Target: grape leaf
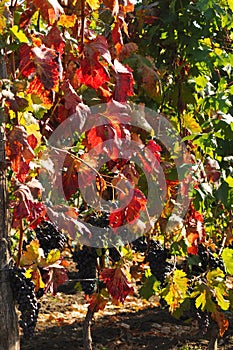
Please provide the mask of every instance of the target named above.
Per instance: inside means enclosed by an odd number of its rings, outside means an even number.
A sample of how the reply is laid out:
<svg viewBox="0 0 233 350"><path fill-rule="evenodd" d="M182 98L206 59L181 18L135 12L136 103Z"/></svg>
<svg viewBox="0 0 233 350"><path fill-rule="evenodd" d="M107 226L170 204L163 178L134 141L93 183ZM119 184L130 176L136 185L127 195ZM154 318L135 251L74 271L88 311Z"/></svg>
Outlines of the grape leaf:
<svg viewBox="0 0 233 350"><path fill-rule="evenodd" d="M133 70L129 67L125 66L122 64L116 59L114 61L114 68L116 73L114 94L114 98L115 100L123 103L127 101L128 97L128 96L132 96L134 94L133 87L134 81L132 71Z"/></svg>
<svg viewBox="0 0 233 350"><path fill-rule="evenodd" d="M61 260L60 263L56 263L48 267L43 269L43 273L42 277L45 284L45 293L50 292L54 295L57 293L57 288L68 280L67 271L61 264Z"/></svg>
<svg viewBox="0 0 233 350"><path fill-rule="evenodd" d="M23 251L23 253L20 260L20 265L23 266L27 266L31 267L31 265L39 265L41 260L44 259L44 253L42 248L40 248L40 245L38 240L32 240L26 247L26 251Z"/></svg>
<svg viewBox="0 0 233 350"><path fill-rule="evenodd" d="M74 27L77 20L77 16L75 14L69 15L62 14L59 19L58 24L59 25L66 28L70 28Z"/></svg>
<svg viewBox="0 0 233 350"><path fill-rule="evenodd" d="M42 0L44 1L36 0L32 0L32 1L35 6L40 12L43 18L51 24L51 25L59 18L60 14L64 13L64 11L57 0Z"/></svg>
<svg viewBox="0 0 233 350"><path fill-rule="evenodd" d="M114 269L108 268L103 269L100 274L100 279L103 280L106 285L107 289L113 300L116 304L119 304L119 302L123 303L128 294L133 294L134 290L123 271L120 267L118 267Z"/></svg>
<svg viewBox="0 0 233 350"><path fill-rule="evenodd" d="M18 179L23 182L25 181L27 174L29 170L29 165L30 161L34 159L34 152L29 143L28 142L28 134L23 126L14 126L9 135L8 136L8 140L7 144L6 153L11 162L12 170L15 172Z"/></svg>
<svg viewBox="0 0 233 350"><path fill-rule="evenodd" d="M228 321L225 317L224 313L219 311L214 311L216 312L212 312L211 316L214 321L218 324L219 330L219 335L222 337L229 326L229 322Z"/></svg>
<svg viewBox="0 0 233 350"><path fill-rule="evenodd" d="M163 290L162 295L164 299L165 299L169 306L169 311L173 312L178 308L179 308L187 296L188 284L188 280L184 271L180 270L175 270L173 274L168 277L167 276L166 282L167 280L167 285L165 289Z"/></svg>
<svg viewBox="0 0 233 350"><path fill-rule="evenodd" d="M41 274L39 269L36 264L33 267L26 270L25 275L26 277L31 279L34 282L35 286L35 292L37 292L40 288L44 288L45 286L44 282L43 282Z"/></svg>
<svg viewBox="0 0 233 350"><path fill-rule="evenodd" d="M99 0L86 0L88 4L92 10L98 10L100 6L100 4Z"/></svg>
<svg viewBox="0 0 233 350"><path fill-rule="evenodd" d="M93 312L103 311L108 301L108 297L107 299L101 292L99 293L94 293L90 296L92 297L87 297L87 301L89 304L89 310L90 308Z"/></svg>
<svg viewBox="0 0 233 350"><path fill-rule="evenodd" d="M61 56L64 53L65 41L63 38L62 34L58 28L56 27L52 27L51 29L44 40L45 41L43 41L46 46L60 53Z"/></svg>
<svg viewBox="0 0 233 350"><path fill-rule="evenodd" d="M13 212L13 220L12 227L15 228L19 228L21 219L26 218L32 228L38 224L43 218L46 214L46 209L43 203L37 202L33 199L31 191L29 187L25 185L20 185L20 186L15 192L16 201L13 204L14 211Z"/></svg>
<svg viewBox="0 0 233 350"><path fill-rule="evenodd" d="M63 205L58 205L51 208L47 207L47 213L51 221L53 221L60 228L58 229L63 229L75 240L77 239L77 235L80 235L80 242L83 239L89 241L87 240L91 238L92 234L88 227L83 223L81 221L77 220L78 214L74 208L67 207Z"/></svg>
<svg viewBox="0 0 233 350"><path fill-rule="evenodd" d="M203 130L202 129L195 119L193 115L191 113L187 113L182 115L183 119L184 126L192 133L199 133Z"/></svg>
<svg viewBox="0 0 233 350"><path fill-rule="evenodd" d="M25 11L20 15L19 26L20 28L24 28L28 26L30 23L32 17L36 11L37 10L33 3L28 1L27 2L27 7Z"/></svg>
<svg viewBox="0 0 233 350"><path fill-rule="evenodd" d="M76 77L81 84L85 84L87 86L97 89L106 83L106 81L109 81L109 76L106 69L95 59L91 58L90 59L86 58L80 61L80 67L76 72Z"/></svg>
<svg viewBox="0 0 233 350"><path fill-rule="evenodd" d="M72 154L67 154L63 166L67 169L63 172L62 177L63 187L66 198L67 199L68 199L77 191L79 186L78 179L78 172L80 165L80 161L76 158L71 155Z"/></svg>
<svg viewBox="0 0 233 350"><path fill-rule="evenodd" d="M109 74L106 65L103 60L99 59L102 58L110 65L113 66L111 61L111 57L110 53L108 49L108 44L106 39L104 36L98 35L94 40L90 40L85 43L84 50L85 56L80 62L80 68L76 72L76 77L79 81L81 83L96 89L100 88L101 86L105 87L108 80L109 82Z"/></svg>
<svg viewBox="0 0 233 350"><path fill-rule="evenodd" d="M50 99L50 92L49 90L45 90L45 88L40 79L38 76L35 76L33 80L30 83L28 87L26 93L32 95L32 98L35 94L38 98L39 96L39 102L38 100L37 104L41 104L48 109L50 109L52 105L52 101Z"/></svg>
<svg viewBox="0 0 233 350"><path fill-rule="evenodd" d="M49 90L56 87L58 83L59 79L59 75L58 56L55 50L48 48L43 45L41 46L32 48L31 51L34 55L33 60L36 67L36 71L39 76L41 81L45 88L45 89Z"/></svg>
<svg viewBox="0 0 233 350"><path fill-rule="evenodd" d="M186 234L187 240L190 246L188 248L188 252L191 254L197 254L198 252L198 247L197 249L198 243L204 242L206 235L204 225L204 219L203 215L194 208L193 204L191 204L187 212L185 220L186 230Z"/></svg>
<svg viewBox="0 0 233 350"><path fill-rule="evenodd" d="M230 275L233 275L233 249L227 247L223 249L222 254L222 258L224 262L225 267L227 271Z"/></svg>
<svg viewBox="0 0 233 350"><path fill-rule="evenodd" d="M144 282L142 286L139 290L139 293L140 297L145 298L143 299L149 300L155 293L158 289L158 287L160 284L161 283L157 281L154 275L150 275Z"/></svg>
<svg viewBox="0 0 233 350"><path fill-rule="evenodd" d="M131 200L126 206L121 209L114 210L110 213L109 217L109 221L110 225L112 228L116 228L123 225L127 223L134 223L140 216L142 211L146 210L146 205L147 201L145 196L144 195L140 190L135 188L130 190L131 196Z"/></svg>

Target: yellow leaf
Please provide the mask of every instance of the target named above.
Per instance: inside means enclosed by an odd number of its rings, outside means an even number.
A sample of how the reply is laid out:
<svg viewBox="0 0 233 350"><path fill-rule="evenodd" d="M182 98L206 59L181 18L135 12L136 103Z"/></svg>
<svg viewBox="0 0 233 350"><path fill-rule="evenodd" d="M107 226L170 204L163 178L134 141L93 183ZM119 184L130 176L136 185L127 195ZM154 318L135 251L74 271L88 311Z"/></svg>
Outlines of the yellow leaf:
<svg viewBox="0 0 233 350"><path fill-rule="evenodd" d="M88 0L86 1L92 10L98 10L100 6L99 0Z"/></svg>
<svg viewBox="0 0 233 350"><path fill-rule="evenodd" d="M233 10L233 0L228 0L228 5L231 10L232 12Z"/></svg>
<svg viewBox="0 0 233 350"><path fill-rule="evenodd" d="M183 115L183 123L186 128L193 133L198 133L202 131L201 127L200 126L195 119L190 113L188 113Z"/></svg>
<svg viewBox="0 0 233 350"><path fill-rule="evenodd" d="M29 42L28 39L22 30L20 29L19 28L17 25L15 25L10 29L11 31L14 35L20 42L21 43L27 43Z"/></svg>
<svg viewBox="0 0 233 350"><path fill-rule="evenodd" d="M26 271L25 276L33 281L35 285L35 291L37 292L40 288L44 288L45 286L45 285L42 279L40 271L37 267L35 268L31 268Z"/></svg>
<svg viewBox="0 0 233 350"><path fill-rule="evenodd" d="M6 16L5 18L4 13L7 9L7 7L5 5L6 1L1 1L0 6L0 34L3 34L6 27Z"/></svg>
<svg viewBox="0 0 233 350"><path fill-rule="evenodd" d="M173 276L169 276L168 280L168 284L162 294L169 306L169 312L173 312L182 304L184 300L187 296L188 280L186 277L186 273L184 271L180 270L175 270L173 274Z"/></svg>
<svg viewBox="0 0 233 350"><path fill-rule="evenodd" d="M199 293L201 294L197 297L195 302L196 308L199 308L201 305L202 312L205 308L206 302L206 290L204 290L203 293Z"/></svg>
<svg viewBox="0 0 233 350"><path fill-rule="evenodd" d="M25 112L21 114L21 118L19 115L20 124L25 127L26 130L28 134L29 135L33 134L36 138L39 144L41 140L41 136L39 124L37 120L33 117L32 113L28 112Z"/></svg>
<svg viewBox="0 0 233 350"><path fill-rule="evenodd" d="M42 258L44 258L43 248L42 250L40 247L39 242L38 240L34 240L26 247L26 251L24 251L20 261L20 265L23 266L29 266L34 264L38 264Z"/></svg>
<svg viewBox="0 0 233 350"><path fill-rule="evenodd" d="M46 262L50 265L54 264L54 263L60 259L61 255L59 250L58 249L55 249L51 250L48 254L47 259L46 257Z"/></svg>

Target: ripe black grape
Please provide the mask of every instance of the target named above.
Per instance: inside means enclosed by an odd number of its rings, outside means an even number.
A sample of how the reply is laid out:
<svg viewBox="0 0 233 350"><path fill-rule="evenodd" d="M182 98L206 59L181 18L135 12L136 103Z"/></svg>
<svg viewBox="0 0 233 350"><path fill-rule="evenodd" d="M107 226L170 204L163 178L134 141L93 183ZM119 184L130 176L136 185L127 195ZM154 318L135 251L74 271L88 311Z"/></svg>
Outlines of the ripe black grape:
<svg viewBox="0 0 233 350"><path fill-rule="evenodd" d="M224 264L221 258L215 257L211 250L206 248L204 245L200 244L198 246L198 255L200 259L201 265L200 273L201 272L205 272L209 267L211 270L219 268L223 271L225 271L224 268Z"/></svg>
<svg viewBox="0 0 233 350"><path fill-rule="evenodd" d="M107 228L109 225L109 213L107 212L102 212L100 213L94 212L88 217L87 222L90 224L97 227L103 228Z"/></svg>
<svg viewBox="0 0 233 350"><path fill-rule="evenodd" d="M63 250L67 240L66 236L60 231L57 228L54 224L48 221L43 221L35 230L37 239L39 240L40 246L44 251L45 255L47 255L51 249L58 249L61 251Z"/></svg>
<svg viewBox="0 0 233 350"><path fill-rule="evenodd" d="M146 241L145 242L145 237L143 236L138 238L132 242L132 247L136 252L145 253L147 250L148 245Z"/></svg>
<svg viewBox="0 0 233 350"><path fill-rule="evenodd" d="M114 263L119 261L121 259L121 255L117 248L116 247L112 247L108 249L109 251L109 256L110 260Z"/></svg>
<svg viewBox="0 0 233 350"><path fill-rule="evenodd" d="M74 262L77 262L76 268L78 269L78 279L80 279L80 283L83 290L85 294L91 295L94 291L96 287L96 277L97 257L97 253L95 248L86 246L81 247L83 248L78 250L73 253L73 258Z"/></svg>
<svg viewBox="0 0 233 350"><path fill-rule="evenodd" d="M168 254L166 250L162 247L160 243L152 240L150 243L149 249L145 262L149 262L150 268L152 273L156 278L159 281L163 284L165 280L168 273L172 271L172 266L171 264L167 262Z"/></svg>
<svg viewBox="0 0 233 350"><path fill-rule="evenodd" d="M37 301L34 288L34 283L30 279L26 278L24 274L25 270L15 266L10 270L11 284L14 298L18 304L18 308L21 313L19 323L23 331L24 337L27 338L31 337L33 334L36 326L40 305Z"/></svg>
<svg viewBox="0 0 233 350"><path fill-rule="evenodd" d="M200 311L202 310L198 309L196 311L196 319L197 319L200 332L204 335L206 332L207 334L208 329L210 325L210 317L209 313L205 311Z"/></svg>

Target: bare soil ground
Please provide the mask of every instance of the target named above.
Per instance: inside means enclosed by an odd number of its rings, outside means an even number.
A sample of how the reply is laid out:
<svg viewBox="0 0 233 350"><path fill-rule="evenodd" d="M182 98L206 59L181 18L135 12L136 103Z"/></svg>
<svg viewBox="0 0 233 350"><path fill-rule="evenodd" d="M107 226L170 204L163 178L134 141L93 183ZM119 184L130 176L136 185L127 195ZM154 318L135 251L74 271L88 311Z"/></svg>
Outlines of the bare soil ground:
<svg viewBox="0 0 233 350"><path fill-rule="evenodd" d="M188 350L194 349L199 350L208 348L208 339L209 335L202 336L199 331L195 322L187 322L178 320L172 317L167 310L162 310L158 308L155 300L151 302L144 302L139 300L135 297L128 297L123 308L114 306L109 304L103 312L98 312L93 320L92 327L93 349L96 350L153 350L157 349L162 350L173 350L177 349ZM42 305L35 334L31 339L26 341L22 339L21 344L21 350L82 350L82 325L87 309L87 305L82 293L69 294L60 292L55 296L47 295L42 298L41 303ZM224 337L219 340L219 350L233 350L233 317L229 315L230 326Z"/></svg>

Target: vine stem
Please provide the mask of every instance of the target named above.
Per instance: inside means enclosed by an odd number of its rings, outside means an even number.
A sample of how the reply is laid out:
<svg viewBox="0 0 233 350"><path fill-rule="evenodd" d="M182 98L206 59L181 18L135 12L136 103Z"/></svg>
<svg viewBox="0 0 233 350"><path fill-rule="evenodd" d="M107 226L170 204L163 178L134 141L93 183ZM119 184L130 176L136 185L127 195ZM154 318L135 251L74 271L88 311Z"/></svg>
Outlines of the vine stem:
<svg viewBox="0 0 233 350"><path fill-rule="evenodd" d="M20 262L22 254L23 238L24 234L23 223L21 219L20 222L20 230L19 245L17 258L17 262L16 264L18 268L20 266Z"/></svg>
<svg viewBox="0 0 233 350"><path fill-rule="evenodd" d="M81 54L83 50L84 37L84 33L85 19L85 0L81 0Z"/></svg>
<svg viewBox="0 0 233 350"><path fill-rule="evenodd" d="M91 328L91 324L92 320L95 310L95 308L91 309L93 308L88 307L88 310L84 321L83 328L83 344L84 350L92 350L92 343Z"/></svg>

